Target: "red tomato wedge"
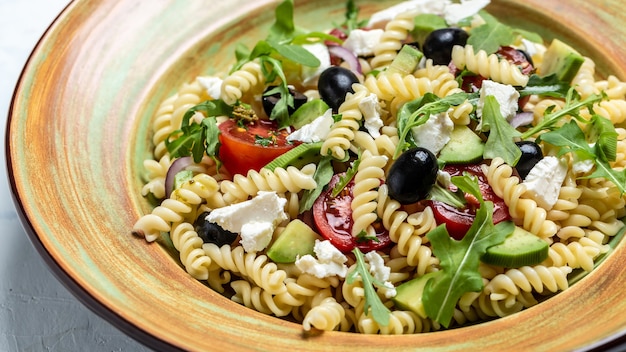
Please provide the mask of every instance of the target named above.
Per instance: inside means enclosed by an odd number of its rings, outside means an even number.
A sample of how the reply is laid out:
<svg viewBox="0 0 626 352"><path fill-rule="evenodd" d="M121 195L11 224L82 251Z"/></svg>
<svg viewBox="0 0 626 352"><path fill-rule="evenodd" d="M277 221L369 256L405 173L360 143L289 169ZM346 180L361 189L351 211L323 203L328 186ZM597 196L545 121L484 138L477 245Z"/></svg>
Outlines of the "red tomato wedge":
<svg viewBox="0 0 626 352"><path fill-rule="evenodd" d="M435 219L438 225L445 224L448 232L450 236L458 240L463 238L473 223L479 203L477 199L470 195L466 195L467 204L465 208L459 209L447 204L437 201L432 201L431 205ZM494 193L481 169L480 164L473 164L469 165L451 165L444 167L443 171L449 172L452 176L461 176L465 171L477 177L480 189L483 196L484 200L493 202L494 206L493 220L494 224L510 219L508 208L504 201Z"/></svg>
<svg viewBox="0 0 626 352"><path fill-rule="evenodd" d="M265 120L260 120L240 126L233 120L227 120L219 125L220 132L219 139L221 144L219 150L219 157L228 171L232 174L238 174L247 175L247 172L252 169L258 171L264 166L276 158L296 146L286 141L288 133L286 130L278 130L277 123L273 121Z"/></svg>
<svg viewBox="0 0 626 352"><path fill-rule="evenodd" d="M353 224L351 204L353 197L352 191L355 183L352 180L337 197L332 197L332 190L342 174L337 174L332 177L327 189L318 197L313 206L313 216L316 228L321 236L328 240L339 250L343 252L348 252L356 247L365 252L382 249L392 244L388 233L382 226L382 224L375 224L377 240L360 240L352 235L352 228Z"/></svg>

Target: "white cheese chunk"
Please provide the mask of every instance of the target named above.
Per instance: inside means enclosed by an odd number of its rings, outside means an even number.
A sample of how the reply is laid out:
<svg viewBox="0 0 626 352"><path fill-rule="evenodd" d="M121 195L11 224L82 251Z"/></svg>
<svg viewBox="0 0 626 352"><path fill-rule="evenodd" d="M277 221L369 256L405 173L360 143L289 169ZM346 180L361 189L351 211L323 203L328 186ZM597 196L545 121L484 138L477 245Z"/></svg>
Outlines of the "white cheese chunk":
<svg viewBox="0 0 626 352"><path fill-rule="evenodd" d="M349 50L357 56L362 56L362 57L374 55L374 48L380 41L380 39L384 32L384 30L380 29L365 30L359 29L353 29L349 34L342 44L343 47Z"/></svg>
<svg viewBox="0 0 626 352"><path fill-rule="evenodd" d="M452 26L458 24L462 20L469 17L473 16L490 3L490 0L461 0L461 3L453 3L449 4L445 7L445 11L444 18L447 24Z"/></svg>
<svg viewBox="0 0 626 352"><path fill-rule="evenodd" d="M210 97L214 99L219 99L220 97L223 80L220 78L212 76L200 76L196 78L198 83L202 86Z"/></svg>
<svg viewBox="0 0 626 352"><path fill-rule="evenodd" d="M386 288L385 293L386 298L391 298L396 295L396 291L394 285L388 281L390 277L391 268L385 265L384 260L378 252L371 251L363 255L369 264L369 270L373 277L377 280L384 283Z"/></svg>
<svg viewBox="0 0 626 352"><path fill-rule="evenodd" d="M483 80L480 92L480 97L477 106L477 115L481 118L484 105L484 101L487 96L494 96L500 107L500 111L503 117L509 121L516 115L518 108L519 92L512 86L503 84L489 80Z"/></svg>
<svg viewBox="0 0 626 352"><path fill-rule="evenodd" d="M314 249L315 257L309 254L297 258L295 264L302 272L312 275L318 278L323 278L335 276L344 277L346 276L348 268L346 264L347 261L347 257L337 249L327 240L323 241L317 240L315 242Z"/></svg>
<svg viewBox="0 0 626 352"><path fill-rule="evenodd" d="M400 14L409 12L419 14L429 14L444 15L444 9L452 2L449 0L413 0L409 1L405 1L375 13L369 19L367 27L381 28L388 22L392 20Z"/></svg>
<svg viewBox="0 0 626 352"><path fill-rule="evenodd" d="M551 156L546 156L533 167L522 183L526 188L524 195L536 201L539 206L549 211L558 200L559 192L568 170L568 165L566 160Z"/></svg>
<svg viewBox="0 0 626 352"><path fill-rule="evenodd" d="M450 118L447 112L434 115L431 115L428 121L421 125L412 128L411 132L416 143L419 146L430 150L433 154L437 155L442 148L449 142L451 133L454 128L454 123Z"/></svg>
<svg viewBox="0 0 626 352"><path fill-rule="evenodd" d="M585 174L589 172L593 169L595 165L595 161L592 159L582 159L584 160L579 160L574 162L572 166L572 172L577 175L581 175Z"/></svg>
<svg viewBox="0 0 626 352"><path fill-rule="evenodd" d="M385 125L380 116L381 110L377 95L373 93L371 93L359 101L358 106L363 115L364 119L364 126L372 137L376 138L380 136L380 129Z"/></svg>
<svg viewBox="0 0 626 352"><path fill-rule="evenodd" d="M255 197L249 200L224 207L212 210L206 218L206 220L217 224L226 230L240 234L241 240L240 242L246 252L256 252L265 249L270 242L275 228L279 223L287 219L287 214L283 211L286 204L286 199L280 197L274 192L259 191Z"/></svg>
<svg viewBox="0 0 626 352"><path fill-rule="evenodd" d="M312 84L316 84L317 80L319 76L323 71L331 66L330 55L328 48L325 44L321 43L317 43L313 44L305 44L301 46L308 51L316 57L320 61L320 65L316 67L302 66L302 80L303 85L307 86Z"/></svg>
<svg viewBox="0 0 626 352"><path fill-rule="evenodd" d="M298 141L306 143L315 143L324 140L328 135L334 122L332 115L332 109L328 109L323 115L318 117L308 124L305 125L287 136L287 141L291 142Z"/></svg>

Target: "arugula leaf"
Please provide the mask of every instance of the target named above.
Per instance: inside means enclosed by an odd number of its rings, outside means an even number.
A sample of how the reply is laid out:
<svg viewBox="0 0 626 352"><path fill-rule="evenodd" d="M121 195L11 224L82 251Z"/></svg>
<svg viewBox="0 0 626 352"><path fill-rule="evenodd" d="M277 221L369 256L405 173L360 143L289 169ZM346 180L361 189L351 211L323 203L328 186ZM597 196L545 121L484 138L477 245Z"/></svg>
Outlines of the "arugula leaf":
<svg viewBox="0 0 626 352"><path fill-rule="evenodd" d="M493 224L492 216L493 210L493 202L483 200L476 178L464 175L452 177L452 182L465 192L472 194L479 200L480 204L474 222L463 239L458 242L449 236L444 224L439 226L426 235L432 244L434 253L440 260L441 271L426 283L423 298L425 311L429 317L446 327L449 327L458 300L465 292L479 292L483 287L482 277L478 270L480 258L490 246L500 244L513 230L515 225L509 221Z"/></svg>
<svg viewBox="0 0 626 352"><path fill-rule="evenodd" d="M281 58L305 66L317 67L321 64L318 58L299 44L308 43L308 38L319 39L326 35L316 32L310 35L301 33L295 26L293 17L294 9L293 0L284 0L275 8L275 21L270 28L267 38L258 42L245 59L244 56L248 51L238 46L238 51L236 51L237 63L231 70L231 73L242 67L245 63L256 59L260 61L263 74L266 82L273 82L279 79L280 81L276 89L271 92L265 92L265 95L279 93L280 98L272 111L270 119L279 121L279 126L285 126L281 121L289 118L288 107L293 107L293 98L289 92ZM293 42L297 39L298 43Z"/></svg>
<svg viewBox="0 0 626 352"><path fill-rule="evenodd" d="M327 186L331 179L334 174L334 171L331 163L333 159L330 155L322 157L317 166L317 168L313 176L314 180L316 181L317 187L311 190L305 190L300 201L299 214L310 209L315 201L320 195L323 191L324 187Z"/></svg>
<svg viewBox="0 0 626 352"><path fill-rule="evenodd" d="M541 140L561 148L559 155L571 152L581 156L582 159L589 159L594 160L596 168L592 174L579 178L594 178L599 177L604 178L614 183L619 190L622 196L626 191L626 169L622 170L616 170L611 167L606 157L606 150L612 150L614 141L616 146L617 141L610 138L604 140L600 140L600 136L594 135L596 132L591 133L594 139L589 142L595 143L591 147L584 133L576 121L573 120L558 129L550 132L543 133L540 137Z"/></svg>
<svg viewBox="0 0 626 352"><path fill-rule="evenodd" d="M585 159L589 159L595 156L594 148L589 145L587 141L584 133L575 120L573 120L553 131L544 133L539 136L538 141L544 141L560 148L558 155L559 157L569 152L578 153L581 158Z"/></svg>
<svg viewBox="0 0 626 352"><path fill-rule="evenodd" d="M295 27L293 19L294 7L293 0L285 0L277 6L275 10L275 21L270 28L267 40L276 42L289 41L295 32Z"/></svg>
<svg viewBox="0 0 626 352"><path fill-rule="evenodd" d="M472 45L475 51L484 50L488 55L494 53L502 46L506 46L512 44L516 38L511 28L499 22L489 15L485 15L486 12L481 11L481 16L487 22L471 30L470 35L467 41L467 45Z"/></svg>
<svg viewBox="0 0 626 352"><path fill-rule="evenodd" d="M554 74L543 77L533 73L529 78L527 86L518 90L520 97L531 95L535 95L558 98L565 98L570 90L571 86L568 82L562 81L559 80L556 74Z"/></svg>
<svg viewBox="0 0 626 352"><path fill-rule="evenodd" d="M483 159L492 159L496 157L502 157L505 162L511 166L515 166L521 157L521 149L514 143L514 138L519 136L520 134L515 128L511 126L503 116L500 110L500 105L494 96L489 95L485 97L484 106L482 116L482 131L489 131L488 139L485 144L485 148L483 154Z"/></svg>
<svg viewBox="0 0 626 352"><path fill-rule="evenodd" d="M610 120L597 114L593 114L591 120L591 128L589 134L589 139L595 141L597 151L596 154L600 160L610 162L616 160L617 154L617 140L618 134L614 126Z"/></svg>
<svg viewBox="0 0 626 352"><path fill-rule="evenodd" d="M570 116L581 121L586 121L579 114L580 109L584 107L592 108L594 104L599 102L607 96L603 92L601 95L593 94L583 100L580 100L580 96L572 86L567 93L565 100L565 106L561 109L557 111L553 111L552 109L547 110L544 114L543 120L535 126L522 133L521 138L526 139L544 130L549 130L554 129L559 122L566 116Z"/></svg>
<svg viewBox="0 0 626 352"><path fill-rule="evenodd" d="M201 103L188 109L183 116L180 129L172 132L165 140L165 146L173 158L193 155L194 162L199 163L203 157L205 153L209 156L216 156L219 144L219 131L215 117L218 116L230 116L232 112L233 108L221 100L209 100ZM196 112L202 112L206 116L201 123L190 123L190 120Z"/></svg>
<svg viewBox="0 0 626 352"><path fill-rule="evenodd" d="M435 200L452 206L458 209L463 208L467 203L467 202L462 191L458 190L455 192L443 187L436 182L429 193L428 198L430 200Z"/></svg>
<svg viewBox="0 0 626 352"><path fill-rule="evenodd" d="M473 46L475 51L483 50L490 54L494 53L502 46L508 46L514 43L519 35L520 36L537 43L543 43L542 37L535 33L517 28L513 28L502 23L498 19L491 15L486 10L482 10L478 13L486 23L471 30L467 43Z"/></svg>
<svg viewBox="0 0 626 352"><path fill-rule="evenodd" d="M441 113L446 111L452 106L456 106L461 104L471 96L471 94L460 92L441 98L431 93L427 93L423 96L404 104L400 110L397 117L397 125L399 138L399 142L396 148L393 158L395 159L406 149L412 146L417 146L410 133L412 128L420 125L424 123L429 119L431 115Z"/></svg>
<svg viewBox="0 0 626 352"><path fill-rule="evenodd" d="M359 150L357 158L353 161L351 165L343 176L341 176L339 180L335 185L331 193L331 197L337 197L341 192L354 177L356 174L361 161L362 152Z"/></svg>
<svg viewBox="0 0 626 352"><path fill-rule="evenodd" d="M387 326L389 322L391 311L383 304L374 287L374 285L381 287L386 287L384 283L373 277L369 271L365 263L363 253L356 247L352 251L356 259L356 268L346 276L346 282L351 285L357 277L360 276L362 280L364 289L365 299L364 311L366 315L372 314L374 320L381 326Z"/></svg>

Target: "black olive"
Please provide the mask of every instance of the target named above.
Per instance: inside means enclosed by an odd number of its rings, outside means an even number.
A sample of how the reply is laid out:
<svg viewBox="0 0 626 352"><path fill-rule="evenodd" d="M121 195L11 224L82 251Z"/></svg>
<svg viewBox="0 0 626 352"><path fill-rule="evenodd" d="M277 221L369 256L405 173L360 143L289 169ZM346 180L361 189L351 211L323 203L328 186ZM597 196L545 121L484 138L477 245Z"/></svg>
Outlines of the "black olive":
<svg viewBox="0 0 626 352"><path fill-rule="evenodd" d="M276 88L276 86L269 86L265 91L262 98L262 102L263 108L265 113L269 116L271 115L272 111L277 103L281 98L279 93L275 93L268 95L265 94L271 90ZM294 97L294 102L293 107L288 107L288 114L290 115L302 105L307 102L307 97L300 92L290 87L289 86L289 91L290 95Z"/></svg>
<svg viewBox="0 0 626 352"><path fill-rule="evenodd" d="M407 150L398 157L390 168L386 182L388 187L390 197L396 200L402 204L411 204L426 198L436 181L438 170L438 163L435 155L427 149L419 147Z"/></svg>
<svg viewBox="0 0 626 352"><path fill-rule="evenodd" d="M465 46L469 36L467 32L459 28L441 28L433 31L428 35L423 44L423 52L426 58L432 59L434 65L448 65L451 60L451 54L453 46L458 45Z"/></svg>
<svg viewBox="0 0 626 352"><path fill-rule="evenodd" d="M518 162L515 167L518 173L522 179L525 179L528 174L533 167L543 158L543 153L539 145L532 141L519 141L521 142L516 142L516 144L522 152L521 156Z"/></svg>
<svg viewBox="0 0 626 352"><path fill-rule="evenodd" d="M519 49L515 49L522 54L531 66L534 66L532 58L526 51Z"/></svg>
<svg viewBox="0 0 626 352"><path fill-rule="evenodd" d="M212 222L207 221L206 218L209 212L204 212L200 214L194 224L194 228L198 235L203 241L205 243L213 243L220 247L227 244L232 244L238 236L237 234L226 230L217 224Z"/></svg>
<svg viewBox="0 0 626 352"><path fill-rule="evenodd" d="M348 92L353 93L352 85L359 82L357 77L351 70L338 66L331 66L323 71L320 75L318 82L318 90L321 98L336 113L339 107L343 103Z"/></svg>

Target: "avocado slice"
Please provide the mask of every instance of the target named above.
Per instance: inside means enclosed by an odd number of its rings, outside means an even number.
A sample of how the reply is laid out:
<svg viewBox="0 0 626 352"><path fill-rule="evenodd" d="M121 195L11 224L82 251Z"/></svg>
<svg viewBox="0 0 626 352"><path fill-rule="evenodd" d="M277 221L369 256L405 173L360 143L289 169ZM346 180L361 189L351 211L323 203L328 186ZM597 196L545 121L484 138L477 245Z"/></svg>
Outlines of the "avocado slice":
<svg viewBox="0 0 626 352"><path fill-rule="evenodd" d="M411 74L414 72L423 56L423 54L420 50L413 46L408 44L404 44L392 62L387 70L388 73L400 73L404 75Z"/></svg>
<svg viewBox="0 0 626 352"><path fill-rule="evenodd" d="M447 164L461 164L474 163L482 160L485 146L481 138L468 127L464 125L455 125L455 126L450 135L450 140L439 153L438 161Z"/></svg>
<svg viewBox="0 0 626 352"><path fill-rule="evenodd" d="M323 100L319 99L314 99L305 103L296 110L290 117L290 122L292 127L298 129L307 124L311 122L317 118L324 115L329 108L327 104Z"/></svg>
<svg viewBox="0 0 626 352"><path fill-rule="evenodd" d="M173 189L177 189L181 187L184 183L192 179L194 175L192 171L190 170L184 170L180 171L174 175L174 180Z"/></svg>
<svg viewBox="0 0 626 352"><path fill-rule="evenodd" d="M276 263L291 263L295 262L297 257L309 254L313 255L314 251L315 239L322 240L322 237L319 235L305 223L298 219L293 219L286 227L280 235L269 248L267 252L267 256Z"/></svg>
<svg viewBox="0 0 626 352"><path fill-rule="evenodd" d="M427 318L427 317L422 300L424 289L427 282L437 274L437 272L431 272L406 282L396 287L396 295L392 300L397 307L403 310L411 311L423 318Z"/></svg>
<svg viewBox="0 0 626 352"><path fill-rule="evenodd" d="M547 76L555 74L560 81L571 82L578 72L584 61L584 57L574 49L568 45L557 39L553 39L550 45L544 54L543 60L538 69L541 76Z"/></svg>
<svg viewBox="0 0 626 352"><path fill-rule="evenodd" d="M284 168L288 166L294 166L300 168L310 163L317 162L322 158L320 152L323 142L317 142L315 143L303 143L276 158L265 166L264 168L274 171L277 167Z"/></svg>
<svg viewBox="0 0 626 352"><path fill-rule="evenodd" d="M530 266L539 264L548 258L549 244L535 235L517 226L512 234L507 237L502 244L489 247L481 258L484 263L508 268L518 268L524 266Z"/></svg>

